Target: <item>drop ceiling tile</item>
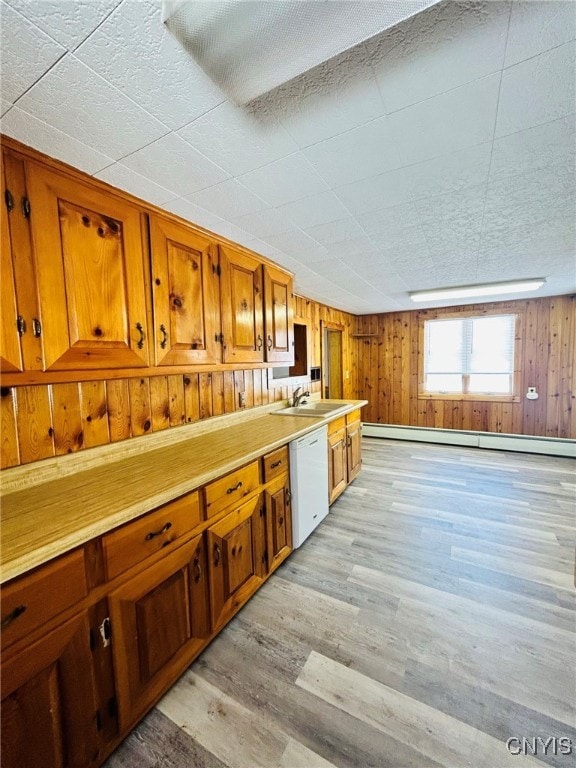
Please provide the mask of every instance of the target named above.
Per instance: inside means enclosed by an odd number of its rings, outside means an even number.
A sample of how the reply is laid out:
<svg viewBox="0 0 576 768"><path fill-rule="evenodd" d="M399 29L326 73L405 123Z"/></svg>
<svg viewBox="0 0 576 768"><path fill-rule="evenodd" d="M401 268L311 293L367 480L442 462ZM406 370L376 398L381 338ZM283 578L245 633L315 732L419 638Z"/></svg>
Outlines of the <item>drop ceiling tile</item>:
<svg viewBox="0 0 576 768"><path fill-rule="evenodd" d="M412 243L405 241L405 246L392 244L386 247L380 248L380 254L381 264L385 267L397 272L403 279L412 274L425 270L433 269L434 263L429 251L427 244L423 241L416 240Z"/></svg>
<svg viewBox="0 0 576 768"><path fill-rule="evenodd" d="M177 196L186 196L200 190L217 184L228 178L228 174L194 149L176 134L171 133L145 146L123 159L123 164L164 187L173 191Z"/></svg>
<svg viewBox="0 0 576 768"><path fill-rule="evenodd" d="M88 173L92 174L113 163L113 159L101 153L42 121L26 113L15 106L1 118L0 125L1 132L18 140L54 158L62 161Z"/></svg>
<svg viewBox="0 0 576 768"><path fill-rule="evenodd" d="M41 0L6 0L9 4L52 38L70 51L74 50L82 41L86 39L120 2L120 0Z"/></svg>
<svg viewBox="0 0 576 768"><path fill-rule="evenodd" d="M175 196L173 192L164 188L147 178L128 168L121 163L115 163L95 174L99 178L113 185L150 203L160 206L168 201L173 200Z"/></svg>
<svg viewBox="0 0 576 768"><path fill-rule="evenodd" d="M411 201L410 186L406 182L406 175L409 169L402 168L392 171L337 187L334 192L350 212L356 216L373 211L396 206Z"/></svg>
<svg viewBox="0 0 576 768"><path fill-rule="evenodd" d="M319 193L328 189L327 184L307 160L302 153L298 152L243 175L239 177L239 181L264 200L272 207L277 207L296 200Z"/></svg>
<svg viewBox="0 0 576 768"><path fill-rule="evenodd" d="M364 46L360 45L350 49L326 63L276 89L266 100L267 105L274 111L281 123L301 148L306 147L345 132L381 116L385 113L378 86L368 62Z"/></svg>
<svg viewBox="0 0 576 768"><path fill-rule="evenodd" d="M285 216L295 225L303 229L317 225L335 221L346 217L349 212L335 194L331 191L326 191L312 196L303 198L279 207L278 212Z"/></svg>
<svg viewBox="0 0 576 768"><path fill-rule="evenodd" d="M346 262L354 261L357 257L376 252L377 248L367 234L361 236L328 245L328 247L331 254Z"/></svg>
<svg viewBox="0 0 576 768"><path fill-rule="evenodd" d="M303 253L310 252L314 252L318 247L318 243L301 230L294 228L292 230L274 235L272 235L262 238L267 242L281 251L285 252L289 255L294 255L295 252Z"/></svg>
<svg viewBox="0 0 576 768"><path fill-rule="evenodd" d="M187 196L192 202L205 208L225 219L232 219L262 210L267 207L266 203L252 193L235 179L228 179L220 183Z"/></svg>
<svg viewBox="0 0 576 768"><path fill-rule="evenodd" d="M266 116L259 118L247 108L242 108L225 102L200 117L179 131L179 135L209 158L216 162L233 176L238 176L249 171L263 166L297 151L298 147L275 118Z"/></svg>
<svg viewBox="0 0 576 768"><path fill-rule="evenodd" d="M390 113L437 95L500 70L503 64L509 15L509 8L506 3L496 2L467 3L463 4L451 2L439 4L425 13L419 14L409 20L409 32L401 43L392 49L384 59L373 64L386 110Z"/></svg>
<svg viewBox="0 0 576 768"><path fill-rule="evenodd" d="M570 42L503 71L496 130L496 136L499 137L558 119L574 113L575 109L575 93L576 43Z"/></svg>
<svg viewBox="0 0 576 768"><path fill-rule="evenodd" d="M193 203L186 198L178 198L162 205L162 208L190 222L214 232L224 222L221 218Z"/></svg>
<svg viewBox="0 0 576 768"><path fill-rule="evenodd" d="M290 255L299 262L305 265L310 265L316 262L325 260L330 257L330 251L325 247L318 244L314 247L303 251L297 249L289 251Z"/></svg>
<svg viewBox="0 0 576 768"><path fill-rule="evenodd" d="M455 246L463 242L475 242L477 247L479 233L482 225L486 195L486 185L482 184L458 192L421 199L415 202L419 220L429 245L434 241L438 244L439 241L447 243L454 242Z"/></svg>
<svg viewBox="0 0 576 768"><path fill-rule="evenodd" d="M507 67L556 47L573 39L576 35L576 4L571 0L563 0L559 2L552 0L530 0L524 3L517 0L512 3L507 45L505 65Z"/></svg>
<svg viewBox="0 0 576 768"><path fill-rule="evenodd" d="M500 77L500 73L483 78L409 107L388 116L390 131L389 139L397 152L408 160L405 164L417 163L492 140L496 115Z"/></svg>
<svg viewBox="0 0 576 768"><path fill-rule="evenodd" d="M20 97L57 61L66 53L65 49L10 7L2 3L0 7L1 16L0 33L0 62L2 97L13 103Z"/></svg>
<svg viewBox="0 0 576 768"><path fill-rule="evenodd" d="M404 176L403 182L413 200L458 191L487 181L490 167L491 149L491 141L480 145L452 153L402 169Z"/></svg>
<svg viewBox="0 0 576 768"><path fill-rule="evenodd" d="M115 160L156 139L166 132L166 128L107 82L94 73L71 54L67 54L19 100L18 105L21 109L95 149L106 148L106 153Z"/></svg>
<svg viewBox="0 0 576 768"><path fill-rule="evenodd" d="M576 140L576 117L572 115L567 117L514 133L494 141L490 172L490 180L496 180L533 171L556 164L563 163L573 167L575 162Z"/></svg>
<svg viewBox="0 0 576 768"><path fill-rule="evenodd" d="M332 188L370 177L401 167L409 162L395 141L387 118L384 117L303 150L306 157Z"/></svg>
<svg viewBox="0 0 576 768"><path fill-rule="evenodd" d="M348 218L322 224L316 225L305 230L308 235L321 244L327 246L338 244L344 244L349 241L355 240L364 236L364 231L352 217L348 216Z"/></svg>
<svg viewBox="0 0 576 768"><path fill-rule="evenodd" d="M0 116L2 116L13 106L11 102L2 98L0 98Z"/></svg>
<svg viewBox="0 0 576 768"><path fill-rule="evenodd" d="M288 217L284 215L281 208L279 209L266 208L264 210L240 216L234 220L235 224L245 230L252 233L255 237L262 238L290 231L294 228L292 223Z"/></svg>
<svg viewBox="0 0 576 768"><path fill-rule="evenodd" d="M385 237L388 233L392 234L398 231L402 231L409 227L419 227L420 221L417 208L412 202L405 204L373 211L362 214L357 217L359 223L364 229L366 233L370 236L374 235L378 238Z"/></svg>
<svg viewBox="0 0 576 768"><path fill-rule="evenodd" d="M136 103L173 130L177 129L223 102L225 98L173 37L162 22L159 3L125 1L76 52L78 58L127 95Z"/></svg>
<svg viewBox="0 0 576 768"><path fill-rule="evenodd" d="M233 224L227 221L223 221L215 230L216 233L234 242L242 245L249 242L253 239L252 235Z"/></svg>

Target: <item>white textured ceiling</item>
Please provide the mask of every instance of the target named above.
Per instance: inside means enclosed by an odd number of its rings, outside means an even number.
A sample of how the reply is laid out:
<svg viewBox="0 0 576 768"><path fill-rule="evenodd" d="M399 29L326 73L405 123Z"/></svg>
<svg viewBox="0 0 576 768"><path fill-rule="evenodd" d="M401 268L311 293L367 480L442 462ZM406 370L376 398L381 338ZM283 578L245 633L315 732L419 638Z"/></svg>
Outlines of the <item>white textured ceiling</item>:
<svg viewBox="0 0 576 768"><path fill-rule="evenodd" d="M1 132L256 251L295 271L297 292L357 314L414 308L407 291L542 276L548 280L538 296L571 293L576 289L575 82L576 5L575 1L443 2L279 88L245 108L231 104L162 26L159 0L1 0Z"/></svg>

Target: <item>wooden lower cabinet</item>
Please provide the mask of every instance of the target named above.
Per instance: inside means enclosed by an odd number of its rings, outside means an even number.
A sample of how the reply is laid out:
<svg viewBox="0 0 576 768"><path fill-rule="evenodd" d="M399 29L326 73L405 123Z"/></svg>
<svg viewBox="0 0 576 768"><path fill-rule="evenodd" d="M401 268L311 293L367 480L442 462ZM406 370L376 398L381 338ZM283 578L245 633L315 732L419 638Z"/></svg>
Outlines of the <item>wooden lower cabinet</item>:
<svg viewBox="0 0 576 768"><path fill-rule="evenodd" d="M120 723L123 731L135 723L139 718L187 665L209 636L206 561L203 536L199 535L152 566L130 579L109 595L110 618L113 630L113 649Z"/></svg>
<svg viewBox="0 0 576 768"><path fill-rule="evenodd" d="M57 768L87 766L98 761L100 751L95 683L90 642L90 627L87 612L83 612L4 662L2 666L2 699L1 720L2 768Z"/></svg>
<svg viewBox="0 0 576 768"><path fill-rule="evenodd" d="M361 467L361 423L359 420L347 425L347 482L350 483L359 474Z"/></svg>
<svg viewBox="0 0 576 768"><path fill-rule="evenodd" d="M219 522L210 527L207 531L208 562L210 589L210 602L212 630L216 631L228 621L250 595L256 591L266 577L265 534L262 513L262 494L259 494L231 511Z"/></svg>
<svg viewBox="0 0 576 768"><path fill-rule="evenodd" d="M332 504L359 473L361 468L361 430L360 411L357 410L330 423L328 429L329 484L329 503Z"/></svg>
<svg viewBox="0 0 576 768"><path fill-rule="evenodd" d="M346 441L346 429L345 426L328 435L329 477L329 503L331 504L343 491L347 485L347 464Z"/></svg>
<svg viewBox="0 0 576 768"><path fill-rule="evenodd" d="M266 488L265 493L266 538L268 573L274 571L286 558L292 550L291 499L289 479L287 474L278 478Z"/></svg>
<svg viewBox="0 0 576 768"><path fill-rule="evenodd" d="M282 446L236 471L105 534L98 539L2 586L2 768L96 768L266 579L292 552L291 502L287 446ZM219 491L230 503L221 509ZM244 498L236 498L236 488L249 494Z"/></svg>

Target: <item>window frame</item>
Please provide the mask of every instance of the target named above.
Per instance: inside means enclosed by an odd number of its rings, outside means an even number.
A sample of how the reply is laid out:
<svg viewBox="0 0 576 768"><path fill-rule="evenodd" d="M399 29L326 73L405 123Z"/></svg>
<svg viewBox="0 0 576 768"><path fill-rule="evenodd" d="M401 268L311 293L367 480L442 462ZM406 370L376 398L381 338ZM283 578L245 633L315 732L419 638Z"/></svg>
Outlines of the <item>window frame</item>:
<svg viewBox="0 0 576 768"><path fill-rule="evenodd" d="M518 312L504 308L470 311L426 311L419 313L418 368L418 399L429 400L436 400L502 402L519 402L521 398L522 323L522 316ZM455 392L434 392L425 390L425 356L426 352L425 335L425 322L432 320L439 320L479 318L512 314L515 318L514 341L514 354L512 378L512 394L496 393L492 394L482 393ZM467 374L462 374L463 381Z"/></svg>

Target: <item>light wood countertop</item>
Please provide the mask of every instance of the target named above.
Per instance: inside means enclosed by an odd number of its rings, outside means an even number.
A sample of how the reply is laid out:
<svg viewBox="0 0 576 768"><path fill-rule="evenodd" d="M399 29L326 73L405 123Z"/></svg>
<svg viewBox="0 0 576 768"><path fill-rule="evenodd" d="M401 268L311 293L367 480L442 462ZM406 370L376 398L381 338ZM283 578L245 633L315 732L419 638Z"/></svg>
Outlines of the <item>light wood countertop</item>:
<svg viewBox="0 0 576 768"><path fill-rule="evenodd" d="M140 452L128 451L126 457L111 457L110 451L103 451L101 464L97 459L99 449L93 449L90 466L58 476L53 472L45 481L27 486L19 479L16 484L3 483L1 510L2 531L0 552L1 560L0 583L5 582L112 529L213 480L310 431L338 416L366 405L365 399L340 401L347 407L335 416L318 417L281 416L260 411L252 419L247 412L245 421L219 422L221 428L147 448L146 437L137 438ZM23 468L2 471L2 481L17 471L20 479ZM35 469L33 464L29 469L32 475Z"/></svg>

